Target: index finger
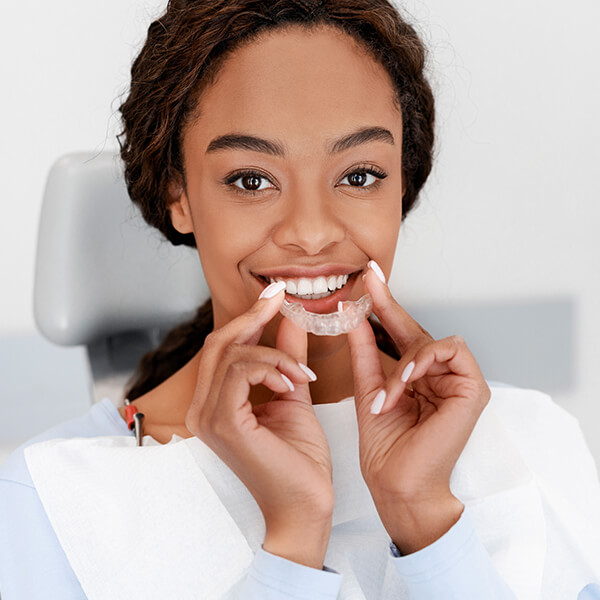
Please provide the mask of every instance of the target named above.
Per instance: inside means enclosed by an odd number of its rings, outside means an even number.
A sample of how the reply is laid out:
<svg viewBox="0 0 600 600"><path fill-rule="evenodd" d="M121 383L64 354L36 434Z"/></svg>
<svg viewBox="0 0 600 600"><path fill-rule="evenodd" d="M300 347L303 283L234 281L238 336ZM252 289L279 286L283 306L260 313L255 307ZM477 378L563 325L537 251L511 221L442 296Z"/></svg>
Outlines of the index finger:
<svg viewBox="0 0 600 600"><path fill-rule="evenodd" d="M386 283L379 278L374 267L370 267L364 278L367 289L373 299L373 312L378 318L380 322L392 338L401 354L403 355L409 346L420 339L424 341L431 341L433 337L394 299Z"/></svg>
<svg viewBox="0 0 600 600"><path fill-rule="evenodd" d="M202 355L198 369L196 394L203 395L201 388L206 381L211 381L223 352L226 347L235 342L242 344L246 343L252 345L257 344L267 323L277 314L285 296L282 292L285 287L285 282L276 282L266 287L255 303L249 310L235 318L220 328L209 333L205 340L201 351Z"/></svg>
<svg viewBox="0 0 600 600"><path fill-rule="evenodd" d="M263 291L252 307L217 330L213 332L224 345L234 342L255 345L259 340L266 325L278 312L285 296L282 292L285 288L285 282L281 281L268 285Z"/></svg>

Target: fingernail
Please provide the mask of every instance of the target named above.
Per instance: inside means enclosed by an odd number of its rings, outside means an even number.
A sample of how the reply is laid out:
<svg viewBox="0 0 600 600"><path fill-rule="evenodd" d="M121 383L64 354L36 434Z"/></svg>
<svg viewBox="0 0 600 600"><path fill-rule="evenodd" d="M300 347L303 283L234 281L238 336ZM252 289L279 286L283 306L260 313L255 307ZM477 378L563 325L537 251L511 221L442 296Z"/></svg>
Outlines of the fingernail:
<svg viewBox="0 0 600 600"><path fill-rule="evenodd" d="M311 381L315 381L317 378L316 374L307 366L299 361L297 361L300 368L310 377Z"/></svg>
<svg viewBox="0 0 600 600"><path fill-rule="evenodd" d="M405 383L407 382L415 367L415 362L411 361L405 368L401 376L401 381Z"/></svg>
<svg viewBox="0 0 600 600"><path fill-rule="evenodd" d="M342 301L338 301L337 307L337 311L339 312L343 312L343 306Z"/></svg>
<svg viewBox="0 0 600 600"><path fill-rule="evenodd" d="M370 408L371 414L378 414L380 413L386 398L386 393L384 389L381 389L377 394L374 399Z"/></svg>
<svg viewBox="0 0 600 600"><path fill-rule="evenodd" d="M380 267L374 260L370 260L367 264L367 266L373 269L373 270L381 281L385 284L386 284L386 280L383 272Z"/></svg>
<svg viewBox="0 0 600 600"><path fill-rule="evenodd" d="M259 299L266 298L270 298L274 296L281 291L286 288L286 284L283 280L279 282L274 282L267 286L260 294Z"/></svg>
<svg viewBox="0 0 600 600"><path fill-rule="evenodd" d="M285 375L282 373L280 373L281 376L287 385L290 390L290 391L294 391L294 386L290 379Z"/></svg>

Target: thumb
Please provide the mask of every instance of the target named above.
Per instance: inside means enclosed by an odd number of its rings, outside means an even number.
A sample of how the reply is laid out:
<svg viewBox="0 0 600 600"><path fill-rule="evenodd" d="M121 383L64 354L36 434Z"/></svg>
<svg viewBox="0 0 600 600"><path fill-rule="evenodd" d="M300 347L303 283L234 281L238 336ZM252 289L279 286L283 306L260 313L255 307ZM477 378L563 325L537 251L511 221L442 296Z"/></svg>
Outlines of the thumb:
<svg viewBox="0 0 600 600"><path fill-rule="evenodd" d="M307 361L307 332L300 328L284 316L281 320L276 339L276 348L288 353L291 357L306 365Z"/></svg>
<svg viewBox="0 0 600 600"><path fill-rule="evenodd" d="M307 332L300 328L287 318L283 317L280 322L276 338L276 348L288 354L293 358L302 364L307 365L307 356L308 336ZM294 392L287 392L279 395L287 399L299 399L306 400L308 389L308 383L303 384L294 384L295 388ZM310 403L310 395L308 397Z"/></svg>
<svg viewBox="0 0 600 600"><path fill-rule="evenodd" d="M385 382L385 377L374 333L369 321L366 319L361 322L359 326L347 334L347 340L350 351L354 385L356 411L360 415L370 412L370 407L373 397L383 386Z"/></svg>

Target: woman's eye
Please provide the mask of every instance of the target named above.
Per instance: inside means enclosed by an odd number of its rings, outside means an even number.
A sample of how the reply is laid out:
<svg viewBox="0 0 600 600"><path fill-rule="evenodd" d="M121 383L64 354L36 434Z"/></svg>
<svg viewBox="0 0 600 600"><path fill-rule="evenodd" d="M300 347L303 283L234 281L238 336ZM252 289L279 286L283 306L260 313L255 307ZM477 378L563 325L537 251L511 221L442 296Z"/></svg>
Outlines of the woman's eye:
<svg viewBox="0 0 600 600"><path fill-rule="evenodd" d="M276 189L272 186L268 187L269 180L263 175L257 172L253 172L239 172L230 176L226 181L227 184L232 185L239 191L252 194L252 193L262 191L266 189ZM241 182L238 186L237 182Z"/></svg>
<svg viewBox="0 0 600 600"><path fill-rule="evenodd" d="M347 179L350 186L356 188L375 188L387 175L381 171L371 168L362 168L354 171L345 176L341 181L342 182Z"/></svg>
<svg viewBox="0 0 600 600"><path fill-rule="evenodd" d="M233 186L234 191L249 195L253 195L268 189L277 189L264 174L254 171L240 171L229 176L223 181L228 185ZM356 169L342 178L341 183L360 190L371 190L377 188L381 181L387 177L387 174L373 167L362 167ZM343 183L345 179L349 183Z"/></svg>

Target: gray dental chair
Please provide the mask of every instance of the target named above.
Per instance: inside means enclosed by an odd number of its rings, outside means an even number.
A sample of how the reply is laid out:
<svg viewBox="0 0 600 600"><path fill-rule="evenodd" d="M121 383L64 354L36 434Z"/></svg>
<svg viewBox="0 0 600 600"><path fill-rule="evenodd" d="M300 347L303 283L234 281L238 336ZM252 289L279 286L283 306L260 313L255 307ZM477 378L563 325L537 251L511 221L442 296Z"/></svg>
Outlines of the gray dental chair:
<svg viewBox="0 0 600 600"><path fill-rule="evenodd" d="M49 171L40 218L34 285L34 315L38 330L50 341L63 346L84 345L88 362L91 400L98 401L105 396L116 397L143 354L157 345L174 325L191 317L209 294L197 252L185 246L175 247L142 219L139 209L129 199L122 175L122 165L117 154L103 153L71 153L58 159Z"/></svg>

